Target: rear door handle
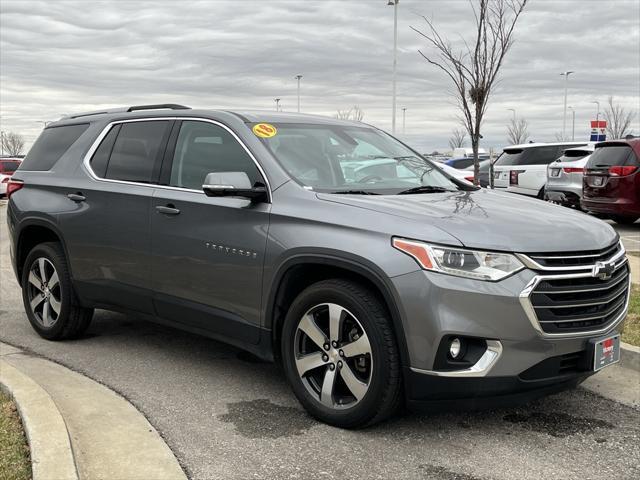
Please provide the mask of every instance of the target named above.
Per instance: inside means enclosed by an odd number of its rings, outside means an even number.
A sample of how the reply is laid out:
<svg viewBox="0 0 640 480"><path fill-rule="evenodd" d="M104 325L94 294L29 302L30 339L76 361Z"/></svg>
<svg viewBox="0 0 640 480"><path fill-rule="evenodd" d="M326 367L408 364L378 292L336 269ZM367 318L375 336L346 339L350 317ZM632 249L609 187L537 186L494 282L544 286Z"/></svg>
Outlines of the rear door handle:
<svg viewBox="0 0 640 480"><path fill-rule="evenodd" d="M161 206L159 205L155 207L158 212L163 214L170 215L178 215L180 212L180 210L176 208L171 204L170 204L166 206Z"/></svg>
<svg viewBox="0 0 640 480"><path fill-rule="evenodd" d="M67 195L68 198L75 202L82 202L86 200L86 197L79 193L72 193Z"/></svg>

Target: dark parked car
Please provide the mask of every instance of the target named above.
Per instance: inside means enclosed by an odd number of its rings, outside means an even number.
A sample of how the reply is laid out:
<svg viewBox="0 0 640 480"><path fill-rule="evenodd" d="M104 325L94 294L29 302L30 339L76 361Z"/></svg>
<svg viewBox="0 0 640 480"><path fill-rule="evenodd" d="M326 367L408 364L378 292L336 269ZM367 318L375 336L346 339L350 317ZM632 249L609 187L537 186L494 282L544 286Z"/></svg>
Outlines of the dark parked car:
<svg viewBox="0 0 640 480"><path fill-rule="evenodd" d="M391 415L404 400L410 405L497 405L574 387L596 371L619 360L619 332L628 307L630 276L624 249L614 228L598 219L539 201L478 188L452 177L385 132L371 126L324 117L276 112L193 110L179 105L128 107L111 111L72 115L47 126L8 185L9 201L7 215L11 257L29 322L38 334L50 341L78 337L89 328L95 307L120 311L231 343L264 359L279 361L298 401L316 418L334 425L353 428L373 424Z"/></svg>
<svg viewBox="0 0 640 480"><path fill-rule="evenodd" d="M583 209L600 216L612 219L618 223L627 224L634 223L640 216L640 139L635 138L628 140L617 140L605 142L596 145L595 151L591 156L587 164L583 181L583 195L581 204Z"/></svg>
<svg viewBox="0 0 640 480"><path fill-rule="evenodd" d="M479 182L480 186L486 188L490 186L490 180L491 160L483 160L479 162ZM474 166L473 163L464 169L471 172L471 175L473 179Z"/></svg>

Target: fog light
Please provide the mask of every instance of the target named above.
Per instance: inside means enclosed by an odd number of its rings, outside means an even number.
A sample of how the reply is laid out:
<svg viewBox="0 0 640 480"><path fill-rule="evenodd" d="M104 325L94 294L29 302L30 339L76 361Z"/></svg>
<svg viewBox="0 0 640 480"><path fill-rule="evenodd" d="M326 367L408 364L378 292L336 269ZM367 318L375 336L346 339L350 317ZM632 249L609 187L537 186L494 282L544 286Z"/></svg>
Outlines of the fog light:
<svg viewBox="0 0 640 480"><path fill-rule="evenodd" d="M450 341L452 342L450 343L449 352L450 356L454 359L455 359L460 355L461 347L461 343L460 339L456 338Z"/></svg>

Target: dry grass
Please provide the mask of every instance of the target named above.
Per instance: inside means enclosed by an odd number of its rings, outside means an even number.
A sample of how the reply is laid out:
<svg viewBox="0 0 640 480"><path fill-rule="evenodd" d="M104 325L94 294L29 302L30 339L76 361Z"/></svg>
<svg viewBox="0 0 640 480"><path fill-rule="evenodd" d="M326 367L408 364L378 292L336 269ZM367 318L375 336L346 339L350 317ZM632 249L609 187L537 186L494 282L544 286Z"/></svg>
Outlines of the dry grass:
<svg viewBox="0 0 640 480"><path fill-rule="evenodd" d="M626 342L633 345L640 346L640 286L633 284L632 289L628 316L626 319L622 335L622 341Z"/></svg>
<svg viewBox="0 0 640 480"><path fill-rule="evenodd" d="M8 396L0 391L0 480L26 480L31 479L31 474L30 453L15 404Z"/></svg>

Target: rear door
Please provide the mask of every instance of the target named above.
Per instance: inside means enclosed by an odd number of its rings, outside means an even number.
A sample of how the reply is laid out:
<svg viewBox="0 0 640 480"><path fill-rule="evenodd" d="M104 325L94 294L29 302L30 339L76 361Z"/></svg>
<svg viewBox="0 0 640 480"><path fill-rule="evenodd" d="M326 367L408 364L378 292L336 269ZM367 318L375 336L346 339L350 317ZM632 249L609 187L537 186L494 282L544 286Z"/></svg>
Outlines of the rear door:
<svg viewBox="0 0 640 480"><path fill-rule="evenodd" d="M110 126L84 166L88 174L84 181L69 187L70 201L77 206L59 217L64 232L76 287L81 297L96 303L121 307L152 314L150 207L153 189L159 175L161 161L173 122L166 120L138 120L115 123Z"/></svg>
<svg viewBox="0 0 640 480"><path fill-rule="evenodd" d="M165 185L155 189L151 210L154 302L158 316L216 335L249 343L258 343L260 321L262 272L269 222L270 203L252 203L247 199L224 197L207 197L201 189L206 175L213 172L246 172L252 184L266 182L250 153L227 127L214 121L184 120L176 125L162 168L161 182Z"/></svg>

